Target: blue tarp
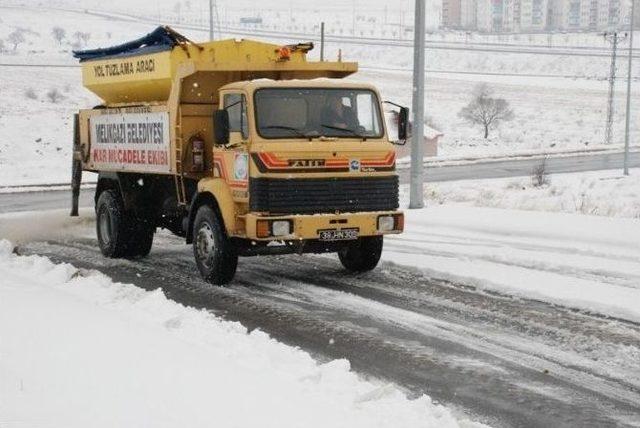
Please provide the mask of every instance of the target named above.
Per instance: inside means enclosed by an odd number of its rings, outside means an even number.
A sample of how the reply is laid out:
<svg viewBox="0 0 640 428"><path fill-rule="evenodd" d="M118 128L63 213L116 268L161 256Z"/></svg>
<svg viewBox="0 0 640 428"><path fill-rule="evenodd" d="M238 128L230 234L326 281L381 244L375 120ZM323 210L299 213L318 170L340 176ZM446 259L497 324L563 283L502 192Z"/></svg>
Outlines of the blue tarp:
<svg viewBox="0 0 640 428"><path fill-rule="evenodd" d="M73 56L83 61L97 59L102 59L110 57L124 57L134 55L164 51L171 49L182 41L183 37L171 29L161 26L142 38L112 47L78 51L73 51Z"/></svg>

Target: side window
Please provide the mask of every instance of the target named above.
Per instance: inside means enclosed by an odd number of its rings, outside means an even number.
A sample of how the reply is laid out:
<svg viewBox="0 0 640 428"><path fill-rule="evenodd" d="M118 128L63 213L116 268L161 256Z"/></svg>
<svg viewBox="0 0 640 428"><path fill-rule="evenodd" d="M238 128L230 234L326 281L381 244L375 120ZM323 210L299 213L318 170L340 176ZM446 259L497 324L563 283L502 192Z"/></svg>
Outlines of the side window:
<svg viewBox="0 0 640 428"><path fill-rule="evenodd" d="M357 109L357 116L359 125L365 128L366 132L378 135L380 132L380 125L378 121L378 114L376 104L376 100L371 93L367 92L357 93L356 99Z"/></svg>
<svg viewBox="0 0 640 428"><path fill-rule="evenodd" d="M248 125L247 116L246 99L243 94L226 94L224 97L223 107L229 112L229 123L231 132L241 132L244 139L248 137Z"/></svg>

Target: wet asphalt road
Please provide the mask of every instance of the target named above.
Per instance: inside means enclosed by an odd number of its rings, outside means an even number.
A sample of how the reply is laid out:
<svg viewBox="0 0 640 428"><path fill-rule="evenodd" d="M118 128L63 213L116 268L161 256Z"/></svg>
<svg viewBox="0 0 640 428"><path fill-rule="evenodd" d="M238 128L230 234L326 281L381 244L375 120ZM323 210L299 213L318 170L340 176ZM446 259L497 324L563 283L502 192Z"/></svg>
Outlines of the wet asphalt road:
<svg viewBox="0 0 640 428"><path fill-rule="evenodd" d="M71 189L66 190L55 190L31 192L5 193L0 193L0 213L27 211L35 211L71 208ZM94 203L93 199L95 190L93 189L83 189L80 193L80 201L79 205L82 207L93 207Z"/></svg>
<svg viewBox="0 0 640 428"><path fill-rule="evenodd" d="M480 162L472 164L461 165L431 166L425 167L425 182L437 182L459 180L514 177L531 175L532 169L540 164L541 158L525 158L501 161ZM0 213L6 212L53 209L70 207L71 196L69 190L50 190L36 192L14 193L0 193ZM608 153L599 155L553 157L547 158L547 170L550 174L602 170L622 168L623 153ZM82 189L80 206L93 207L93 189ZM640 168L640 152L631 152L629 166L633 168ZM409 169L398 169L401 183L409 183Z"/></svg>
<svg viewBox="0 0 640 428"><path fill-rule="evenodd" d="M212 287L198 278L190 249L178 239L162 234L150 257L137 261L111 260L102 257L93 238L75 239L63 242L35 242L19 247L20 253L37 253L87 269L100 270L117 281L132 283L149 290L161 287L171 299L186 305L209 310L227 319L240 321L250 329L259 328L281 341L307 350L320 359L348 358L358 372L402 385L411 394L427 393L435 400L494 426L515 427L595 427L640 426L640 325L588 314L540 302L478 291L474 287L432 279L416 271L385 264L372 273L360 275L345 274L334 256L287 256L241 259L236 280L227 287Z"/></svg>
<svg viewBox="0 0 640 428"><path fill-rule="evenodd" d="M525 176L530 176L534 168L540 165L543 160L539 157L495 161L486 161L469 164L437 166L427 166L424 170L424 182L436 182L461 180L503 178ZM624 156L622 152L599 154L560 156L549 156L546 161L546 172L551 174L617 169L622 170ZM640 168L640 152L631 152L629 156L629 168ZM409 183L409 169L399 169L398 172L402 183Z"/></svg>

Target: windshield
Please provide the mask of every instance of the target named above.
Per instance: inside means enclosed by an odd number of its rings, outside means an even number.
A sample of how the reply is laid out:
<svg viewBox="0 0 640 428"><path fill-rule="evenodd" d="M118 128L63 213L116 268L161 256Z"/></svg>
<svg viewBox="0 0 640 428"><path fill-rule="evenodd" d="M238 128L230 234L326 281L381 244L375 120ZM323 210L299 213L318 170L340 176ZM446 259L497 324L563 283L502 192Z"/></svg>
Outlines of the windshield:
<svg viewBox="0 0 640 428"><path fill-rule="evenodd" d="M255 98L257 131L262 138L306 138L321 137L380 138L383 134L378 98L373 91L365 89L289 88L267 88L256 91Z"/></svg>

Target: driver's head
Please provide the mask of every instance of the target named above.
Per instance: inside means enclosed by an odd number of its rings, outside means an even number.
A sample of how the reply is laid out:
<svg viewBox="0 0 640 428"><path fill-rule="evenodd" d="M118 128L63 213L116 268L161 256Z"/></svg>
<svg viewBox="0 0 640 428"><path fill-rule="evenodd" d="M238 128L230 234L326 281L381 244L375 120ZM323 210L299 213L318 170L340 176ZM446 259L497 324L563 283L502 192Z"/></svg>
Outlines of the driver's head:
<svg viewBox="0 0 640 428"><path fill-rule="evenodd" d="M332 110L337 111L341 111L343 105L342 101L342 97L336 94L330 94L328 98L328 104L331 108Z"/></svg>

